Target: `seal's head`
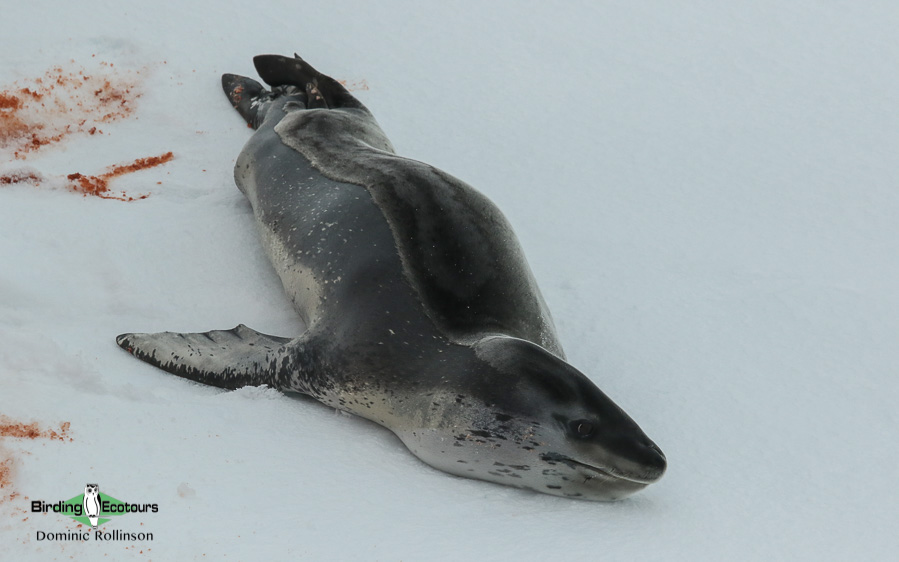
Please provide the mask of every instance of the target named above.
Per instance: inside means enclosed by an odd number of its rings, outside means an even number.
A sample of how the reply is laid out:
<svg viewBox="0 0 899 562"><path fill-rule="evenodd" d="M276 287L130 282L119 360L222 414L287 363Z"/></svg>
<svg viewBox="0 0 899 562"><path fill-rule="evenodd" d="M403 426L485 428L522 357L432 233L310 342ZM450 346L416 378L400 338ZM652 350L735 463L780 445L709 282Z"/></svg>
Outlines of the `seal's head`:
<svg viewBox="0 0 899 562"><path fill-rule="evenodd" d="M424 441L452 442L452 446L443 446L441 458L429 455L426 461L456 474L530 489L549 494L590 500L609 501L624 498L661 478L666 469L666 457L633 420L585 376L566 362L533 343L510 337L488 337L473 345L479 363L491 372L478 374L467 381L470 391L454 396L453 405L444 412L442 427L429 432L418 431L415 439L403 439L416 454L436 450L435 443L425 445Z"/></svg>

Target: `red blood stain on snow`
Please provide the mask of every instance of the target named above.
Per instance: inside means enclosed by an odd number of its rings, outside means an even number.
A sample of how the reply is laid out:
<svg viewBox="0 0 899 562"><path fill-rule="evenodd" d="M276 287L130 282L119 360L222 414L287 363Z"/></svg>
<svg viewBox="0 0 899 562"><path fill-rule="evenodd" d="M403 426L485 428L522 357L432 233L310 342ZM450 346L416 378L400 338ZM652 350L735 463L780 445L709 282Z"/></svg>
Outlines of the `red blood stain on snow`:
<svg viewBox="0 0 899 562"><path fill-rule="evenodd" d="M70 422L65 422L61 423L58 430L54 429L42 429L37 422L25 423L16 421L3 415L0 415L0 438L10 437L14 438L31 439L47 439L63 441L67 440L72 441L68 434L70 429Z"/></svg>
<svg viewBox="0 0 899 562"><path fill-rule="evenodd" d="M0 497L0 504L6 500L13 498L19 494L11 491L15 470L12 456L0 447L0 490L4 490Z"/></svg>
<svg viewBox="0 0 899 562"><path fill-rule="evenodd" d="M135 159L132 163L112 166L104 173L100 175L84 175L80 173L67 174L70 188L85 195L93 195L103 198L130 201L148 198L148 194L135 197L128 196L123 192L119 195L112 194L109 189L109 181L115 177L141 170L158 166L171 161L174 157L172 152L168 152L159 156Z"/></svg>
<svg viewBox="0 0 899 562"><path fill-rule="evenodd" d="M347 80L337 80L340 84L347 88L347 90L352 91L358 91L360 90L367 91L370 89L365 78L360 80L356 80L351 82Z"/></svg>
<svg viewBox="0 0 899 562"><path fill-rule="evenodd" d="M42 175L34 171L28 170L18 170L0 176L0 185L5 185L21 183L31 183L37 186L44 179Z"/></svg>
<svg viewBox="0 0 899 562"><path fill-rule="evenodd" d="M76 66L72 60L73 69L68 70L60 66L53 67L40 77L15 83L0 91L0 151L9 151L14 159L22 159L45 146L58 143L73 134L91 135L104 134L101 125L129 117L136 109L136 100L141 97L140 71L114 69L113 63L101 62L100 67L91 72ZM118 176L163 164L173 159L172 152L158 156L139 158L130 163L112 166L100 175L68 174L64 183L74 191L103 198L130 201L147 198L148 194L135 197L110 192L109 181ZM38 185L46 179L40 172L30 169L13 171L0 175L0 185L24 183Z"/></svg>
<svg viewBox="0 0 899 562"><path fill-rule="evenodd" d="M0 415L0 439L6 438L35 440L40 439L45 439L63 441L74 441L69 435L70 427L70 422L61 422L58 428L42 428L38 422L25 423L14 420L4 415ZM13 490L13 486L17 468L16 458L0 443L0 504L16 499L20 494Z"/></svg>
<svg viewBox="0 0 899 562"><path fill-rule="evenodd" d="M0 93L0 109L7 110L15 110L21 108L22 104L21 100L14 96L3 93Z"/></svg>
<svg viewBox="0 0 899 562"><path fill-rule="evenodd" d="M15 83L0 90L0 148L11 149L15 158L24 159L30 153L47 145L57 143L73 133L102 134L101 125L129 117L136 109L136 101L140 96L140 71L114 70L111 63L101 63L101 68L91 73L78 66L68 71L61 66L52 67L43 76Z"/></svg>
<svg viewBox="0 0 899 562"><path fill-rule="evenodd" d="M66 187L85 196L90 195L102 198L126 201L133 201L147 198L150 194L145 194L138 196L129 196L124 191L117 193L112 192L109 185L111 180L122 175L162 165L174 159L173 152L168 152L161 155L136 159L130 163L111 166L104 173L97 175L89 175L78 173L66 174ZM0 176L0 185L27 183L37 186L47 179L37 171L29 169L11 171Z"/></svg>

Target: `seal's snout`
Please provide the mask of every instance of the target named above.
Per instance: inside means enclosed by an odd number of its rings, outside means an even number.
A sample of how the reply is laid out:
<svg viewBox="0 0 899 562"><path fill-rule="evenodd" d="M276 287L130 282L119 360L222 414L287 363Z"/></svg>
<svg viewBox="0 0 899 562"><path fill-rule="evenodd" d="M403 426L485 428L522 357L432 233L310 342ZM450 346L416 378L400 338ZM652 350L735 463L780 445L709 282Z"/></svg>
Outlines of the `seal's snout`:
<svg viewBox="0 0 899 562"><path fill-rule="evenodd" d="M665 455L655 443L648 439L647 440L636 443L629 449L624 457L632 467L628 470L635 476L648 483L654 482L660 479L664 474L667 468L667 460Z"/></svg>
<svg viewBox="0 0 899 562"><path fill-rule="evenodd" d="M623 473L648 484L659 480L664 474L667 468L667 458L660 448L650 439L644 435L637 436L621 436L606 443L608 450L614 454L617 460L613 462L614 467Z"/></svg>
<svg viewBox="0 0 899 562"><path fill-rule="evenodd" d="M667 458L660 448L653 442L649 440L644 457L644 464L648 477L654 481L660 479L667 469Z"/></svg>

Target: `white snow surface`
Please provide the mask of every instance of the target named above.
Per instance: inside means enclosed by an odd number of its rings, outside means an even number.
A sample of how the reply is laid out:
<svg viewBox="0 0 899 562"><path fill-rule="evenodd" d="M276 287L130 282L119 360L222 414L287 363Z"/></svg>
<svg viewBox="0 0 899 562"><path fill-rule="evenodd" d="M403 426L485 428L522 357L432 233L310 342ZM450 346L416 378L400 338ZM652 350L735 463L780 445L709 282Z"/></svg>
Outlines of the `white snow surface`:
<svg viewBox="0 0 899 562"><path fill-rule="evenodd" d="M894 2L445 2L235 2L231 1L69 2L4 2L0 88L38 76L54 65L81 66L95 73L141 70L143 94L132 117L103 126L104 135L77 134L18 160L0 154L0 172L27 167L51 179L173 150L172 163L118 178L111 187L149 198L131 203L83 196L61 188L62 181L0 185L0 414L49 429L70 421L70 441L0 437L0 461L11 467L0 510L2 559L39 560L96 557L123 560L896 560L899 513L897 431L899 392L899 12ZM254 76L252 55L296 52L327 74L369 86L354 93L371 109L400 154L436 165L475 186L498 204L513 225L556 320L569 359L629 413L668 455L669 470L662 480L624 502L602 503L569 500L451 476L420 463L388 430L313 402L260 387L227 392L185 381L138 361L114 345L117 333L227 329L241 323L266 333L296 336L303 328L262 252L249 205L232 181L232 164L251 133L220 90L222 72ZM38 542L36 534L74 528L61 514L28 514L29 498L57 502L79 494L87 481L120 500L159 503L159 513L121 516L100 529L154 533L150 542Z"/></svg>

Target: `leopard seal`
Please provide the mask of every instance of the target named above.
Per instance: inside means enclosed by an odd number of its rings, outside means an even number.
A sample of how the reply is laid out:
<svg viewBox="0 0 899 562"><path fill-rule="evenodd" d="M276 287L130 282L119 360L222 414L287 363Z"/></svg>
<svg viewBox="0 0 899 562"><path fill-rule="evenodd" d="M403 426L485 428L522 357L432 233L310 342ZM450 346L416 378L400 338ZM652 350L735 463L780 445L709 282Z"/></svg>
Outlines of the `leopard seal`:
<svg viewBox="0 0 899 562"><path fill-rule="evenodd" d="M221 84L232 105L255 131L236 160L234 181L250 202L265 249L307 330L296 338L265 335L244 326L202 333L122 334L116 343L138 358L181 377L227 389L257 384L307 394L328 405L366 418L390 429L423 462L451 474L585 500L617 500L659 480L666 468L666 457L637 424L587 377L566 362L551 316L509 223L493 203L470 186L433 166L399 156L368 109L337 81L315 70L298 56L259 55L253 60L258 73L270 90L250 78L225 73Z"/></svg>

